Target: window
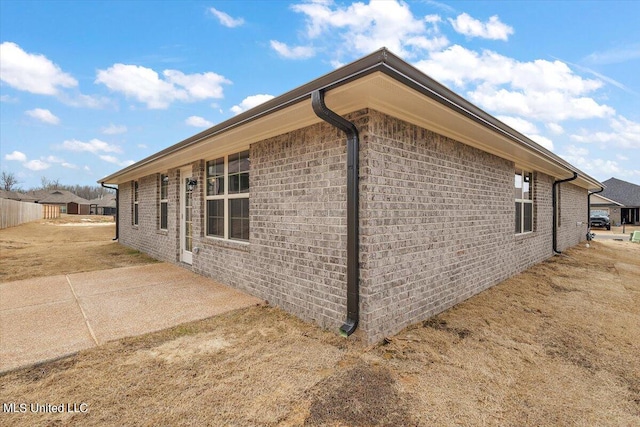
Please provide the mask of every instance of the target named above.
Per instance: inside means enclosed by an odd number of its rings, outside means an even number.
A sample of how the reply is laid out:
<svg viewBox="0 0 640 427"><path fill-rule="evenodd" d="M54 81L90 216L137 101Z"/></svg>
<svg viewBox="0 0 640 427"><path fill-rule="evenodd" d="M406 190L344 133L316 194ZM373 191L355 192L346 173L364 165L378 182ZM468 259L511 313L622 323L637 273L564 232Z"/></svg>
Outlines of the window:
<svg viewBox="0 0 640 427"><path fill-rule="evenodd" d="M160 174L160 184L159 219L159 228L162 230L167 230L168 226L168 191L169 177L165 174Z"/></svg>
<svg viewBox="0 0 640 427"><path fill-rule="evenodd" d="M518 234L533 232L533 215L532 178L532 173L520 170L516 170L515 175L515 233Z"/></svg>
<svg viewBox="0 0 640 427"><path fill-rule="evenodd" d="M207 235L209 236L227 239L249 241L249 150L212 160L207 162L207 182L206 186L207 212Z"/></svg>
<svg viewBox="0 0 640 427"><path fill-rule="evenodd" d="M139 223L139 186L138 181L134 181L133 184L133 201L132 224L136 227Z"/></svg>

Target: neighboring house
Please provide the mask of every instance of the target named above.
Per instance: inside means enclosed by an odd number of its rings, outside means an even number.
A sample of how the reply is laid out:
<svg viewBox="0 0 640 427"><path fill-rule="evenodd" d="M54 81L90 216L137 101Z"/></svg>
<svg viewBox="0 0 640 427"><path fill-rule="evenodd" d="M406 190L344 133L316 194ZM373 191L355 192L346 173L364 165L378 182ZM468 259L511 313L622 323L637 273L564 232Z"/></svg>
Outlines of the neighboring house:
<svg viewBox="0 0 640 427"><path fill-rule="evenodd" d="M36 202L36 197L26 194L14 191L9 191L0 189L0 198L8 199L13 200L25 202Z"/></svg>
<svg viewBox="0 0 640 427"><path fill-rule="evenodd" d="M99 198L93 199L89 201L90 207L90 214L95 215L116 215L117 208L116 207L116 195L107 195Z"/></svg>
<svg viewBox="0 0 640 427"><path fill-rule="evenodd" d="M36 193L37 203L60 206L60 213L87 215L90 213L90 202L66 190L55 189L53 190L42 190Z"/></svg>
<svg viewBox="0 0 640 427"><path fill-rule="evenodd" d="M614 178L611 178L603 182L605 188L602 192L591 195L591 211L597 210L607 212L609 215L612 225L618 226L622 224L640 224L640 186L635 184Z"/></svg>
<svg viewBox="0 0 640 427"><path fill-rule="evenodd" d="M119 242L256 295L287 311L327 328L339 327L346 336L357 327L369 343L444 310L585 239L588 192L601 188L601 183L483 111L384 49L382 49L187 139L100 180L104 184L119 185Z"/></svg>

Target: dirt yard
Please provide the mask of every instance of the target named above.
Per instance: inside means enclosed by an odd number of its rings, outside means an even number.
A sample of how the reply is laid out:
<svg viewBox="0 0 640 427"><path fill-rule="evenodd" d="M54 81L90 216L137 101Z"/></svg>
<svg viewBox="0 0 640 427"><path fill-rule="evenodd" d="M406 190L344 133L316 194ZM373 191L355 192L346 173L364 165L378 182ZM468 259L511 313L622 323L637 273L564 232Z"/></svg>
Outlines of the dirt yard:
<svg viewBox="0 0 640 427"><path fill-rule="evenodd" d="M640 231L640 226L628 225L623 226L612 226L610 231L603 228L592 228L591 231L597 234L619 234L617 235L624 234L629 235L636 231Z"/></svg>
<svg viewBox="0 0 640 427"><path fill-rule="evenodd" d="M640 245L624 242L595 242L588 248L581 244L431 319L411 327L375 346L365 346L355 338L343 339L333 331L323 331L271 307L255 307L139 337L115 341L62 360L5 374L0 379L0 404L25 404L26 413L0 413L0 424L16 426L49 425L140 425L327 426L472 426L489 425L512 426L633 426L640 424ZM136 262L139 256L113 247L102 253L121 262L130 257ZM63 406L65 413L32 413L30 404ZM6 232L0 232L0 239L5 246Z"/></svg>
<svg viewBox="0 0 640 427"><path fill-rule="evenodd" d="M62 215L59 219L44 220L0 230L0 282L5 282L29 278L113 268L155 262L152 259L138 252L124 247L111 240L115 237L115 224L112 216L80 215Z"/></svg>

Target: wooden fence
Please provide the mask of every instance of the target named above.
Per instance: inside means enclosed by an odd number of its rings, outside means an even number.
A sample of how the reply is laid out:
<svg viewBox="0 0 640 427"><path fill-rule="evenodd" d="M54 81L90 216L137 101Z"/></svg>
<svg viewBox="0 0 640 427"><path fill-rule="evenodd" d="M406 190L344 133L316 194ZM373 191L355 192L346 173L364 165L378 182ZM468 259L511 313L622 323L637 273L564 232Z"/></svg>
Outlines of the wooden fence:
<svg viewBox="0 0 640 427"><path fill-rule="evenodd" d="M7 199L0 198L0 229L16 226L24 223L42 219L50 219L60 217L60 206L39 204L28 202L23 202Z"/></svg>

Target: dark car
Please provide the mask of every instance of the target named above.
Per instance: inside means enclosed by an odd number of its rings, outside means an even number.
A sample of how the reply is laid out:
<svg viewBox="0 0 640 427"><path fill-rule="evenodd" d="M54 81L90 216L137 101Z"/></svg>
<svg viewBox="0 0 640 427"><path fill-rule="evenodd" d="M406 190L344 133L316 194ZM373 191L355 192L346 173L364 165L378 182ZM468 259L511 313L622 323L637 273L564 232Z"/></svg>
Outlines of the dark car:
<svg viewBox="0 0 640 427"><path fill-rule="evenodd" d="M590 218L590 226L592 227L596 227L605 228L608 230L612 229L611 228L610 220L608 216L600 214L592 214Z"/></svg>

